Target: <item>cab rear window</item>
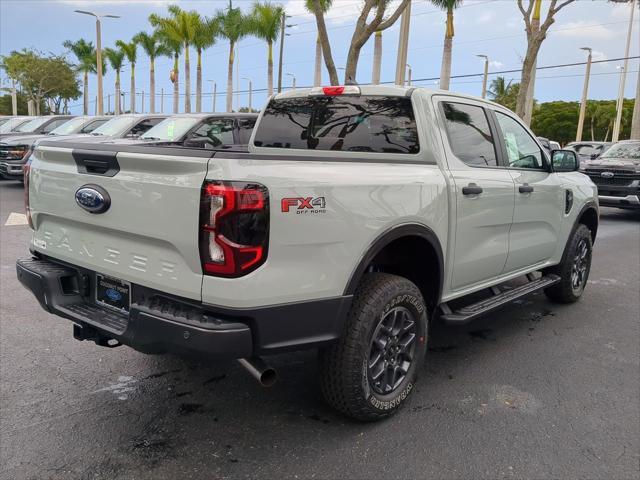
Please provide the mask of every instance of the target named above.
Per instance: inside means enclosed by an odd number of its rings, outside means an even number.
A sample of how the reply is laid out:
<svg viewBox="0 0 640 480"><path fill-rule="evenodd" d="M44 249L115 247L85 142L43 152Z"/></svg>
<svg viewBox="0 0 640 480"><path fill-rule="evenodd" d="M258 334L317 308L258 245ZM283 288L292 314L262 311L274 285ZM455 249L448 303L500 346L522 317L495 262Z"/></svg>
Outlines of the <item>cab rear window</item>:
<svg viewBox="0 0 640 480"><path fill-rule="evenodd" d="M257 128L254 143L257 147L314 150L413 154L418 153L420 149L415 119L410 99L406 97L372 96L324 96L322 97L303 97L272 100L267 107Z"/></svg>

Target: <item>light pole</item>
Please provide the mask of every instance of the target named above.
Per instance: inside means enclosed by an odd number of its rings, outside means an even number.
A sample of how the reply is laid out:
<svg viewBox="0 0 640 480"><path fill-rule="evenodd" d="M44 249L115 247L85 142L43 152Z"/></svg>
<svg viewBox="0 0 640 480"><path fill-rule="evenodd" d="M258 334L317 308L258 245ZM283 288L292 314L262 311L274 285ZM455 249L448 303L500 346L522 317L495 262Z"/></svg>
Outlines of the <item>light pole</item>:
<svg viewBox="0 0 640 480"><path fill-rule="evenodd" d="M636 2L635 0L630 2L631 6L627 38L626 42L624 66L621 69L619 89L619 93L618 106L612 136L612 142L617 142L619 138L623 106L626 75L628 68L628 61L631 38L633 27L633 19L635 10Z"/></svg>
<svg viewBox="0 0 640 480"><path fill-rule="evenodd" d="M406 65L407 71L407 85L410 86L411 86L412 76L412 70L411 65L407 63Z"/></svg>
<svg viewBox="0 0 640 480"><path fill-rule="evenodd" d="M296 79L295 75L291 73L288 73L285 75L293 77L292 78L292 89L295 90L296 88Z"/></svg>
<svg viewBox="0 0 640 480"><path fill-rule="evenodd" d="M217 85L216 81L212 80L206 80L213 83L212 100L212 112L215 113L216 111L216 105L217 89Z"/></svg>
<svg viewBox="0 0 640 480"><path fill-rule="evenodd" d="M78 13L92 16L96 18L96 51L97 73L97 83L98 87L97 104L97 115L104 115L103 105L102 62L101 39L101 29L100 18L120 18L119 16L107 14L97 14L93 12L81 10L74 10Z"/></svg>
<svg viewBox="0 0 640 480"><path fill-rule="evenodd" d="M402 13L400 27L399 41L397 53L396 73L395 82L396 85L404 85L407 59L408 45L410 24L411 8L411 2L409 2Z"/></svg>
<svg viewBox="0 0 640 480"><path fill-rule="evenodd" d="M577 130L576 135L576 142L580 142L582 137L587 98L588 94L588 89L590 77L590 72L592 60L592 49L588 47L581 47L581 50L588 51L587 63L586 68L585 77L582 96L579 115Z"/></svg>
<svg viewBox="0 0 640 480"><path fill-rule="evenodd" d="M248 81L249 89L249 94L248 103L249 113L253 112L252 111L252 81L250 78L246 77L243 77L241 78Z"/></svg>
<svg viewBox="0 0 640 480"><path fill-rule="evenodd" d="M487 87L488 73L489 59L487 55L484 55L478 54L477 57L485 59L484 60L484 71L482 89L482 93L481 98L486 99Z"/></svg>
<svg viewBox="0 0 640 480"><path fill-rule="evenodd" d="M164 90L165 89L161 88L161 96L160 94L161 102L161 108L160 106L161 112L159 113L163 113L164 109Z"/></svg>
<svg viewBox="0 0 640 480"><path fill-rule="evenodd" d="M290 35L285 33L285 28L292 27L296 25L286 25L286 18L289 18L290 16L283 13L281 20L280 44L279 49L278 77L278 85L277 90L279 94L282 90L282 83L283 61L284 37Z"/></svg>

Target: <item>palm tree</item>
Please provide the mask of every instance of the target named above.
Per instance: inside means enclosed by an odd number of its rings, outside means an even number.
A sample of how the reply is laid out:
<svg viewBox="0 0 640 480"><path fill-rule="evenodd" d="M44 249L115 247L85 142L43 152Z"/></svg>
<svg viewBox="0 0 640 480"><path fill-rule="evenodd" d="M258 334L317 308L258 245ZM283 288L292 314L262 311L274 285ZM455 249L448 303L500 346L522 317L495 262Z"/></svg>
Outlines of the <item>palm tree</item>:
<svg viewBox="0 0 640 480"><path fill-rule="evenodd" d="M121 96L120 75L123 64L124 58L124 53L120 50L109 48L104 49L104 55L113 69L116 73L115 84L115 114L120 116L121 112Z"/></svg>
<svg viewBox="0 0 640 480"><path fill-rule="evenodd" d="M250 26L251 32L257 37L265 41L268 49L267 55L268 65L268 94L270 97L273 93L273 43L277 41L280 31L282 18L285 13L281 5L266 1L261 3L257 2L253 4L250 19Z"/></svg>
<svg viewBox="0 0 640 480"><path fill-rule="evenodd" d="M430 0L434 5L446 11L447 16L445 36L442 60L440 79L439 87L444 90L448 90L449 88L451 72L452 44L454 35L454 10L460 6L463 0Z"/></svg>
<svg viewBox="0 0 640 480"><path fill-rule="evenodd" d="M379 84L380 82L381 65L382 53L382 31L375 31L374 44L373 71L372 72L372 84Z"/></svg>
<svg viewBox="0 0 640 480"><path fill-rule="evenodd" d="M496 101L506 95L511 84L511 80L507 84L505 77L497 76L491 83L488 92L492 100Z"/></svg>
<svg viewBox="0 0 640 480"><path fill-rule="evenodd" d="M198 26L201 22L201 17L196 11L186 11L175 5L170 5L168 9L170 17L162 17L152 14L149 18L152 25L162 30L162 36L174 42L178 42L183 46L185 55L185 113L191 113L190 88L190 61L189 50L194 40Z"/></svg>
<svg viewBox="0 0 640 480"><path fill-rule="evenodd" d="M97 73L96 52L92 42L80 39L75 42L68 40L63 43L63 46L71 51L76 57L78 62L76 66L76 70L83 73L83 114L88 115L89 108L88 89L88 77L89 73Z"/></svg>
<svg viewBox="0 0 640 480"><path fill-rule="evenodd" d="M250 33L250 24L247 20L247 17L241 12L240 8L233 8L230 0L229 8L225 11L218 10L215 17L220 29L220 36L228 40L229 44L228 71L226 102L226 111L231 113L233 105L233 69L235 53L234 52L236 43Z"/></svg>
<svg viewBox="0 0 640 480"><path fill-rule="evenodd" d="M170 79L173 85L173 114L178 113L179 107L179 58L182 48L182 43L177 32L179 28L175 19L162 17L156 14L151 14L148 19L152 26L155 27L155 33L160 38L167 49L173 55L174 61L173 68L170 73Z"/></svg>
<svg viewBox="0 0 640 480"><path fill-rule="evenodd" d="M135 72L135 64L137 60L137 44L135 41L125 42L121 40L117 40L116 45L124 54L130 64L131 70L130 97L130 112L135 114L136 108L136 103Z"/></svg>
<svg viewBox="0 0 640 480"><path fill-rule="evenodd" d="M149 34L145 32L140 32L133 37L133 41L140 45L150 59L150 113L155 113L155 59L159 56L170 56L171 53L166 45L161 42L157 34Z"/></svg>
<svg viewBox="0 0 640 480"><path fill-rule="evenodd" d="M203 50L212 46L215 42L218 35L218 22L214 19L204 18L200 18L196 28L195 35L193 39L193 44L196 49L197 55L196 84L196 112L199 113L202 111L202 54Z"/></svg>

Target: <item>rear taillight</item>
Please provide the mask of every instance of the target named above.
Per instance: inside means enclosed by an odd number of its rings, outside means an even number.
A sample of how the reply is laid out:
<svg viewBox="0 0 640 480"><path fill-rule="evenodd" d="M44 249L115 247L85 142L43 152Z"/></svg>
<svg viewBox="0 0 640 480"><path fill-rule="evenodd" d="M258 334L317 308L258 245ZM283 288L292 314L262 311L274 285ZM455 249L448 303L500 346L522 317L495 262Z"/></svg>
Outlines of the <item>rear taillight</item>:
<svg viewBox="0 0 640 480"><path fill-rule="evenodd" d="M31 215L29 195L30 183L31 159L28 159L27 163L24 165L23 170L24 194L24 202L26 215L29 226L33 229L33 224Z"/></svg>
<svg viewBox="0 0 640 480"><path fill-rule="evenodd" d="M356 96L361 94L360 87L353 85L348 85L346 86L336 86L316 87L312 88L309 94L311 96L333 96L352 95L356 95Z"/></svg>
<svg viewBox="0 0 640 480"><path fill-rule="evenodd" d="M247 274L262 265L266 259L268 246L269 205L267 188L259 184L242 182L206 182L203 186L201 196L199 246L203 272L206 275L229 277L237 277Z"/></svg>

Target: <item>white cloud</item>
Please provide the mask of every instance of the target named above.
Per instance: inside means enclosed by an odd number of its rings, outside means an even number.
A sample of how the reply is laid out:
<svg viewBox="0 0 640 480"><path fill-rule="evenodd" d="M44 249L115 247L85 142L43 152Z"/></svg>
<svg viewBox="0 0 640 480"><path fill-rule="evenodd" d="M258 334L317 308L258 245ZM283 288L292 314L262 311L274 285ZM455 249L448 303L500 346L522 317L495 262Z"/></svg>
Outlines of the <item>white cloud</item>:
<svg viewBox="0 0 640 480"><path fill-rule="evenodd" d="M595 25L591 22L581 21L568 22L558 26L557 28L553 30L553 34L560 37L581 38L604 40L613 38L616 35L614 31L602 25Z"/></svg>
<svg viewBox="0 0 640 480"><path fill-rule="evenodd" d="M495 60L491 60L489 63L489 64L491 67L500 68L504 66L504 63Z"/></svg>
<svg viewBox="0 0 640 480"><path fill-rule="evenodd" d="M476 18L476 23L483 24L488 23L494 20L494 13L490 11L487 11Z"/></svg>
<svg viewBox="0 0 640 480"><path fill-rule="evenodd" d="M326 23L333 25L356 23L355 22L361 11L363 2L359 0L340 0L333 3L333 5L325 15ZM291 23L295 23L296 20L301 21L315 21L315 16L306 9L304 0L288 0L284 7L287 14L292 16ZM386 10L388 14L393 13L400 3L400 0L393 0Z"/></svg>

